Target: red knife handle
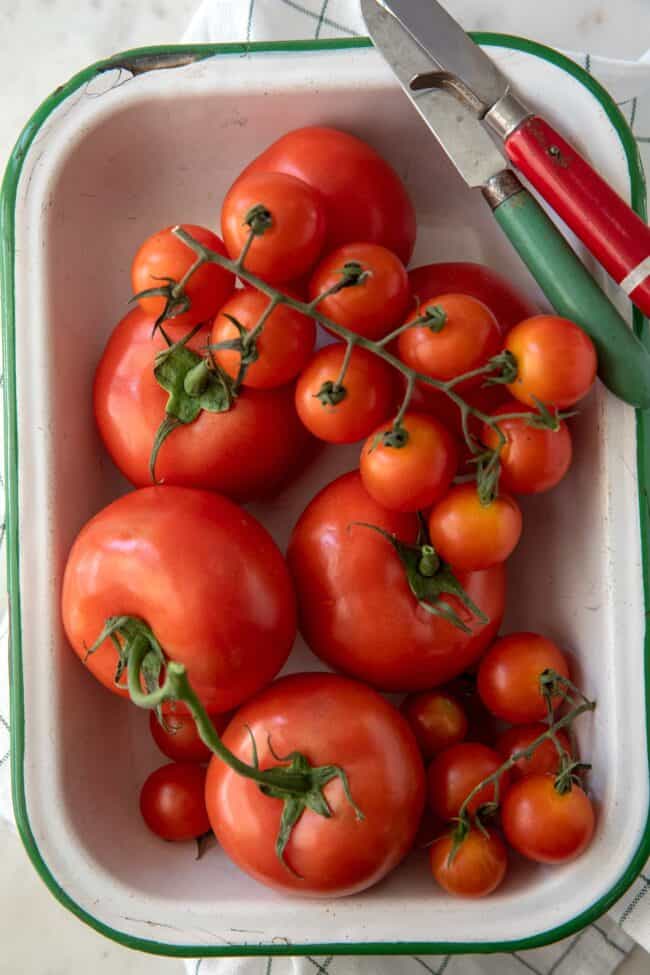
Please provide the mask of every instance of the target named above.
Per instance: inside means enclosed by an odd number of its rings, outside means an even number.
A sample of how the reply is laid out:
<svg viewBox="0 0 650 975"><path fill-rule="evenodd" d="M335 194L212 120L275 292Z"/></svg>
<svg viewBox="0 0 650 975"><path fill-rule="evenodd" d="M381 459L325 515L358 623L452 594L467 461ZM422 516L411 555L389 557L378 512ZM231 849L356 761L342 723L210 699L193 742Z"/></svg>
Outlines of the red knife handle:
<svg viewBox="0 0 650 975"><path fill-rule="evenodd" d="M631 299L646 315L650 315L650 229L630 208L625 202L594 170L584 158L543 119L537 116L530 116L505 140L505 149L511 161L574 232Z"/></svg>

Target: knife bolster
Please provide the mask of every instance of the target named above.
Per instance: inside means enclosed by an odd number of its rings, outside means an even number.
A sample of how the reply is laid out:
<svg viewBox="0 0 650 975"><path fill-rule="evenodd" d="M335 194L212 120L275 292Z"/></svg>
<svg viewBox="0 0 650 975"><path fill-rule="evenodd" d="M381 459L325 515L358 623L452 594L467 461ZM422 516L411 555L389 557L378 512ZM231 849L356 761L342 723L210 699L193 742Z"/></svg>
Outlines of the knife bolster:
<svg viewBox="0 0 650 975"><path fill-rule="evenodd" d="M509 169L505 169L490 178L482 188L482 193L485 199L493 211L503 203L510 198L523 190L523 186L513 171Z"/></svg>
<svg viewBox="0 0 650 975"><path fill-rule="evenodd" d="M503 142L533 113L508 89L505 94L490 108L483 118L488 129Z"/></svg>

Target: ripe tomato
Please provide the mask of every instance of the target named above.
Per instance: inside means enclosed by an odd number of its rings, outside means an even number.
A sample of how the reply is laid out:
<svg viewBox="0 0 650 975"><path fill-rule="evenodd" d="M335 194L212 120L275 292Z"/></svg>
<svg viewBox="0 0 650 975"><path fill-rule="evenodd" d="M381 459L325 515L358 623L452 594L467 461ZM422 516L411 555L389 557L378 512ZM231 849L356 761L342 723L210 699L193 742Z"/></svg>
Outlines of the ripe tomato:
<svg viewBox="0 0 650 975"><path fill-rule="evenodd" d="M212 753L199 736L195 722L191 715L186 712L166 710L165 717L165 727L161 724L154 710L150 712L150 732L159 749L168 757L175 761L186 762L206 762L211 758ZM219 734L223 731L231 716L227 713L209 715Z"/></svg>
<svg viewBox="0 0 650 975"><path fill-rule="evenodd" d="M151 236L142 244L133 261L131 271L132 288L135 294L145 290L164 286L168 277L178 284L197 258L195 253L172 233L173 228L169 227ZM190 301L190 309L172 318L173 322L186 333L193 325L211 318L233 291L235 284L235 275L215 264L203 264L190 278L184 288L184 293ZM183 224L182 228L205 246L227 257L223 241L215 234L199 225ZM165 296L138 298L138 303L143 312L154 320L163 313L166 302Z"/></svg>
<svg viewBox="0 0 650 975"><path fill-rule="evenodd" d="M158 836L167 841L183 841L197 838L209 832L210 828L205 799L206 770L196 763L188 762L175 762L160 767L149 776L143 785L140 796L140 807L143 818L149 829Z"/></svg>
<svg viewBox="0 0 650 975"><path fill-rule="evenodd" d="M309 438L295 411L293 387L283 387L275 390L244 389L228 412L220 413L201 412L196 421L176 428L161 446L156 467L157 479L165 484L197 487L215 490L242 501L274 493L303 463ZM113 331L97 369L94 388L95 416L101 436L112 459L125 476L137 487L151 484L149 460L156 433L164 417L168 394L158 384L153 373L155 354L166 347L162 336L151 337L153 319L137 308L128 314ZM198 352L210 341L209 328L201 331L187 344ZM185 333L168 323L165 330L173 341L178 341Z"/></svg>
<svg viewBox="0 0 650 975"><path fill-rule="evenodd" d="M595 819L592 803L580 786L573 784L570 791L561 794L554 788L554 775L527 775L515 782L505 795L501 810L501 820L506 839L521 854L532 860L543 863L564 863L577 857L587 848L593 834Z"/></svg>
<svg viewBox="0 0 650 975"><path fill-rule="evenodd" d="M296 630L294 594L284 560L268 532L256 520L233 503L215 493L171 487L151 487L129 493L110 504L91 519L80 532L70 551L63 579L62 620L71 646L101 684L126 697L125 674L118 688L114 682L118 654L109 638L90 656L87 651L99 637L109 617L134 615L150 625L168 658L185 664L191 683L209 712L223 712L239 704L274 677L289 656Z"/></svg>
<svg viewBox="0 0 650 975"><path fill-rule="evenodd" d="M270 215L270 224L263 234L255 237L245 260L245 269L272 283L283 283L299 277L311 269L318 259L323 248L326 230L326 220L324 204L319 193L305 182L287 174L276 172L267 172L241 176L227 193L222 209L221 224L224 241L231 259L238 258L249 236L250 228L246 221L251 210L258 205L264 206Z"/></svg>
<svg viewBox="0 0 650 975"><path fill-rule="evenodd" d="M352 443L364 438L391 413L394 405L394 382L391 367L373 354L360 348L354 348L343 382L345 396L336 404L324 403L318 394L326 383L335 385L341 372L345 354L345 346L340 343L335 343L321 349L315 354L298 379L295 392L295 402L297 413L305 427L315 436L322 440L333 443Z"/></svg>
<svg viewBox="0 0 650 975"><path fill-rule="evenodd" d="M485 569L508 558L518 543L522 529L522 514L516 502L507 495L502 494L486 505L481 503L475 482L453 487L435 506L431 512L428 525L431 541L438 554L455 568L469 570Z"/></svg>
<svg viewBox="0 0 650 975"><path fill-rule="evenodd" d="M357 263L369 274L365 279L325 298L318 307L322 313L340 325L358 334L373 340L380 340L401 323L408 311L410 300L407 275L403 264L393 252L377 244L365 243L351 243L338 248L321 261L314 271L309 288L309 299L312 301L342 280L341 269L348 263Z"/></svg>
<svg viewBox="0 0 650 975"><path fill-rule="evenodd" d="M382 425L369 436L362 450L360 462L360 473L365 488L372 497L385 508L398 511L414 511L428 507L442 497L449 487L458 467L458 450L454 438L438 420L425 414L406 413L401 425L408 437L404 446L388 446L382 440L382 434L391 432L392 423Z"/></svg>
<svg viewBox="0 0 650 975"><path fill-rule="evenodd" d="M283 805L276 799L264 796L255 783L232 772L226 764L215 757L210 764L205 790L210 823L222 847L238 866L262 883L281 891L294 891L307 896L341 896L358 892L378 882L399 863L412 846L424 806L425 778L421 759L413 735L399 712L371 689L355 681L325 673L291 675L273 683L242 708L227 729L222 740L242 761L251 762L251 733L257 745L261 769L279 764L270 751L283 756L295 751L305 754L312 766L341 765L348 777L352 797L366 818L358 820L338 778L331 781L323 791L333 814L330 819L306 809L293 829L282 862L274 850Z"/></svg>
<svg viewBox="0 0 650 975"><path fill-rule="evenodd" d="M553 742L548 739L537 747L531 758L520 758L512 768L511 773L513 781L525 775L550 773L557 774L559 762L558 752ZM547 730L548 726L540 722L523 725L517 725L508 729L500 734L496 743L496 748L504 759L508 759L514 754L524 750L537 738ZM560 729L556 734L558 740L566 752L570 753L570 739L564 730Z"/></svg>
<svg viewBox="0 0 650 975"><path fill-rule="evenodd" d="M427 690L463 672L485 650L498 631L505 605L505 572L501 565L479 573L458 573L463 588L490 620L483 624L467 610L454 595L444 598L472 632L466 633L447 620L431 614L419 605L408 584L403 566L390 542L359 522L377 526L409 543L414 543L418 533L417 516L388 511L376 503L364 489L357 471L334 480L310 502L294 529L289 546L288 558L298 595L301 633L312 650L325 662L384 690L399 691Z"/></svg>
<svg viewBox="0 0 650 975"><path fill-rule="evenodd" d="M487 266L471 262L440 262L416 268L409 271L409 280L411 292L418 305L430 295L452 294L461 294L474 298L486 305L495 317L504 335L519 322L538 313L538 307L524 295L515 289L506 278Z"/></svg>
<svg viewBox="0 0 650 975"><path fill-rule="evenodd" d="M547 713L545 700L540 687L540 676L546 669L552 669L565 678L569 677L568 663L562 651L551 641L535 633L521 632L503 637L495 642L482 659L479 667L477 685L480 696L487 708L498 717L513 724L520 724L543 719ZM556 708L563 698L557 694L551 701Z"/></svg>
<svg viewBox="0 0 650 975"><path fill-rule="evenodd" d="M272 311L256 341L258 358L246 370L243 385L260 389L265 389L283 385L294 379L307 363L312 353L316 337L316 330L314 321L285 305L280 305ZM211 343L215 344L239 338L239 330L227 316L235 317L248 333L254 328L270 303L270 298L256 289L248 287L236 292L220 310L212 326ZM238 376L242 353L236 350L214 350L214 357L222 368L234 379Z"/></svg>
<svg viewBox="0 0 650 975"><path fill-rule="evenodd" d="M431 847L430 856L432 874L440 886L451 894L467 897L481 897L492 893L501 883L505 875L507 867L507 851L501 839L494 829L487 830L487 835L477 828L471 829L457 850L450 865L449 858L453 844L453 837L450 832L438 838Z"/></svg>
<svg viewBox="0 0 650 975"><path fill-rule="evenodd" d="M538 315L521 322L508 334L504 347L515 357L518 371L517 377L508 387L513 396L520 402L535 407L536 401L561 409L572 406L588 393L595 379L597 366L597 358L592 340L573 322L555 315Z"/></svg>
<svg viewBox="0 0 650 975"><path fill-rule="evenodd" d="M470 793L479 783L497 770L502 763L501 756L494 750L480 743L466 741L450 747L435 757L428 770L429 803L434 813L445 821L457 817L463 803ZM490 783L483 787L470 802L467 808L471 814L475 813L481 805L495 801L494 783ZM500 783L500 796L508 788L509 776L507 772L502 775Z"/></svg>
<svg viewBox="0 0 650 975"><path fill-rule="evenodd" d="M350 134L326 127L306 127L289 132L274 143L248 166L240 178L245 178L253 172L285 172L301 179L319 191L324 201L327 215L327 231L326 252L344 244L361 240L382 245L393 251L406 265L411 257L416 235L415 211L402 181L394 170L372 147Z"/></svg>
<svg viewBox="0 0 650 975"><path fill-rule="evenodd" d="M464 740L468 729L468 719L458 699L444 690L431 690L409 695L402 704L401 710L409 723L424 757L429 759L441 751Z"/></svg>
<svg viewBox="0 0 650 975"><path fill-rule="evenodd" d="M500 349L502 340L500 331L494 315L485 305L475 299L464 295L444 294L423 301L418 310L411 318L426 314L428 308L439 308L446 318L438 331L427 325L410 328L401 334L397 340L399 357L410 367L433 378L445 381L485 365ZM481 377L467 381L469 385L480 385Z"/></svg>
<svg viewBox="0 0 650 975"><path fill-rule="evenodd" d="M502 489L517 494L534 494L549 490L558 484L567 472L572 461L572 440L567 424L561 419L557 430L533 427L522 419L507 419L499 422L500 430L507 440L500 450L501 473L499 484ZM496 430L485 424L480 438L487 448L498 449L499 439ZM491 413L497 418L503 414L522 412L521 404L514 400L510 400Z"/></svg>

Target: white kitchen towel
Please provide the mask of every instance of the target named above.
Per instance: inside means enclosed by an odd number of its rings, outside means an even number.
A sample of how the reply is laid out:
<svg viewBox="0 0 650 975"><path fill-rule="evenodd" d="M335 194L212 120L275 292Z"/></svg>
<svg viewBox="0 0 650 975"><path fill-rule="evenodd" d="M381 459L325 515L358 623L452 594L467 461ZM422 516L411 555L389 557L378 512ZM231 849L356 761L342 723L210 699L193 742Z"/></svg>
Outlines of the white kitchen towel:
<svg viewBox="0 0 650 975"><path fill-rule="evenodd" d="M507 955L382 958L323 957L291 958L195 959L187 962L188 975L424 975L523 975L527 972L546 975L611 975L633 946L633 938L650 950L650 862L632 887L607 916L572 937L549 947ZM183 41L200 43L269 39L328 38L365 33L356 0L205 0L191 21ZM616 98L636 136L642 156L650 163L650 53L636 62L574 54L570 55L601 80ZM7 669L7 624L6 601L0 595L0 816L11 820L9 769L9 711ZM0 490L0 547L4 539L4 496ZM0 559L0 594L5 592L4 559ZM0 444L3 434L0 422Z"/></svg>

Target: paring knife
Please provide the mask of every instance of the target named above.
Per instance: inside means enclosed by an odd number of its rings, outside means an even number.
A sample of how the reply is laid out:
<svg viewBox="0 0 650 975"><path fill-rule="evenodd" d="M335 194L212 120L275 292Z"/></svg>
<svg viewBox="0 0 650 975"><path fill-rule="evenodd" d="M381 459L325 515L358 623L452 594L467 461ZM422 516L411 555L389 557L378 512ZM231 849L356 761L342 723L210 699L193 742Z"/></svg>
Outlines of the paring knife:
<svg viewBox="0 0 650 975"><path fill-rule="evenodd" d="M507 87L507 83L494 64L445 13L446 18L468 43L470 56L458 57L457 66L465 72L462 80L440 70L439 65L394 15L386 10L389 0L361 0L361 7L369 34L412 102L466 183L471 187L480 187L499 224L557 312L579 324L592 338L597 348L600 378L618 396L630 404L644 409L650 407L650 354L602 291L551 220L505 164L503 157L478 117L478 98L473 89L467 94L467 83L477 84L477 68L484 58L490 67L492 81L483 83L480 97L486 98ZM411 7L424 21L423 30L438 6L430 0L391 0L391 7ZM418 22L410 24L419 29Z"/></svg>

